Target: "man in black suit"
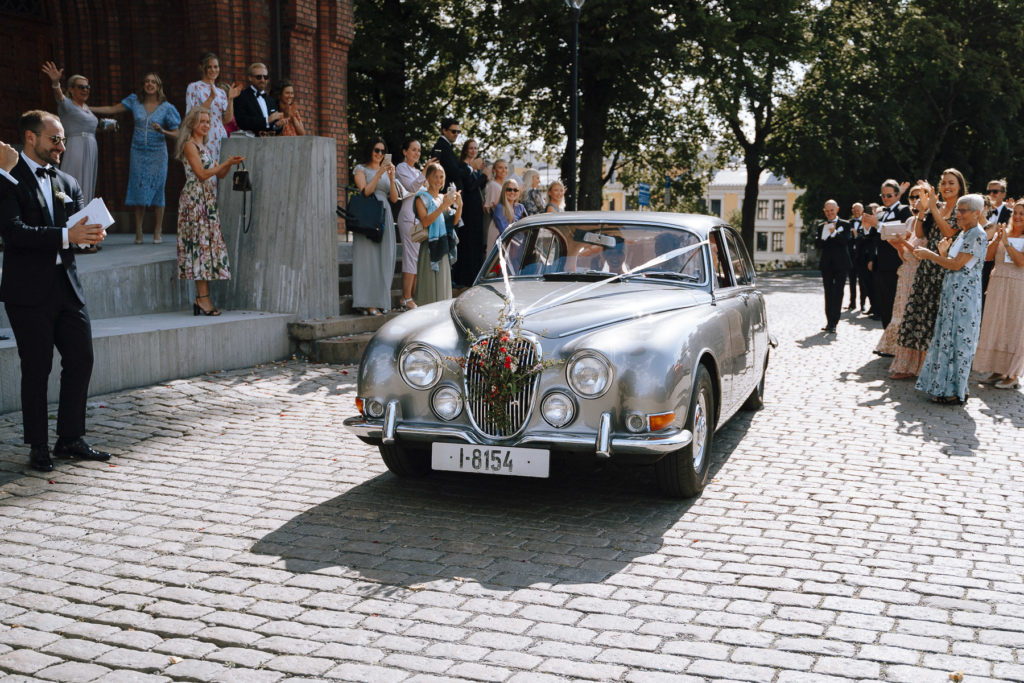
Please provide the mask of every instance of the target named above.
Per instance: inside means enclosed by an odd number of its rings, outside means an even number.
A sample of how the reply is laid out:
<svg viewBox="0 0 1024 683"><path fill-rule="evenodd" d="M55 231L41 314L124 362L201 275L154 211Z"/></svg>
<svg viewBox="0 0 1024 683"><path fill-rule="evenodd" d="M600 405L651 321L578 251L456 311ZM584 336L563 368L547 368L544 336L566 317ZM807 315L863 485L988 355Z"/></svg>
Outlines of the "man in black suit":
<svg viewBox="0 0 1024 683"><path fill-rule="evenodd" d="M865 217L864 224L875 229L872 235L874 246L874 253L869 265L872 275L872 310L877 313L884 329L891 321L898 279L897 271L902 261L896 248L887 240L882 239L880 224L895 222L905 223L912 215L910 207L900 202L899 198L904 190L895 179L887 179L882 185L880 194L882 206L877 217Z"/></svg>
<svg viewBox="0 0 1024 683"><path fill-rule="evenodd" d="M848 310L853 310L857 308L858 300L857 292L859 284L859 299L861 311L866 311L868 303L871 299L871 274L867 266L873 255L873 244L871 238L872 230L863 225L863 217L864 211L862 203L855 203L851 208L851 217L848 221L851 225L851 242L853 246L853 253L852 268L849 275L850 285L850 299Z"/></svg>
<svg viewBox="0 0 1024 683"><path fill-rule="evenodd" d="M454 151L453 146L461 131L458 120L449 117L443 119L441 125L442 131L440 136L431 151L431 157L436 158L445 171L446 186L453 182L458 190L463 190L463 183L459 167L459 161Z"/></svg>
<svg viewBox="0 0 1024 683"><path fill-rule="evenodd" d="M848 274L852 267L848 244L851 236L849 222L837 218L839 208L837 203L830 199L824 205L825 221L819 225L818 235L814 243L821 253L820 264L824 287L825 299L826 327L822 328L827 334L836 334L836 327L841 316L844 285Z"/></svg>
<svg viewBox="0 0 1024 683"><path fill-rule="evenodd" d="M17 162L0 182L0 232L5 242L0 294L13 330L21 363L21 388L24 440L30 447L30 465L38 471L53 471L48 443L47 386L55 346L61 355L61 374L56 443L53 456L107 461L111 455L93 449L84 441L86 400L93 362L91 326L77 272L72 244L95 245L104 239L106 233L100 225L86 224L86 218L68 226L68 217L83 207L81 190L75 178L54 168L65 148L66 137L60 120L48 112L33 110L22 115L17 126L25 148Z"/></svg>
<svg viewBox="0 0 1024 683"><path fill-rule="evenodd" d="M284 118L284 114L278 110L278 103L269 93L269 71L263 63L252 63L248 69L248 77L250 85L239 94L234 103L235 120L240 129L248 131L260 136L274 136L281 130L277 122Z"/></svg>
<svg viewBox="0 0 1024 683"><path fill-rule="evenodd" d="M990 241L995 235L995 226L999 224L1009 224L1012 214L1012 209L1005 202L1007 191L1007 183L1005 178L988 181L987 192L991 205L986 214L986 230L989 234ZM984 261L982 275L982 288L983 304L992 269L993 270L995 263L994 259Z"/></svg>

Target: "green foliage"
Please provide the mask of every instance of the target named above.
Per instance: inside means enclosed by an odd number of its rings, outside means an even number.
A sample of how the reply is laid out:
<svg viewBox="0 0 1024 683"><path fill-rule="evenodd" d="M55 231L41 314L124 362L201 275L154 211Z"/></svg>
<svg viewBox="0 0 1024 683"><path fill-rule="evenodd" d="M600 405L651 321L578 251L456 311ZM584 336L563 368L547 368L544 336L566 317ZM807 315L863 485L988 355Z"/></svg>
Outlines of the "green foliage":
<svg viewBox="0 0 1024 683"><path fill-rule="evenodd" d="M1024 143L1019 116L1024 96L1018 56L1024 51L1024 18L1014 0L837 0L822 9L814 19L815 53L805 78L793 98L780 107L780 131L772 140L771 158L799 184L808 188L803 208L805 221L818 218L824 200L836 198L844 216L853 202L874 202L881 182L889 177L912 182L920 178L935 182L942 169L955 166L967 176L970 188L981 188L990 179L1009 175L1012 190L1024 186Z"/></svg>

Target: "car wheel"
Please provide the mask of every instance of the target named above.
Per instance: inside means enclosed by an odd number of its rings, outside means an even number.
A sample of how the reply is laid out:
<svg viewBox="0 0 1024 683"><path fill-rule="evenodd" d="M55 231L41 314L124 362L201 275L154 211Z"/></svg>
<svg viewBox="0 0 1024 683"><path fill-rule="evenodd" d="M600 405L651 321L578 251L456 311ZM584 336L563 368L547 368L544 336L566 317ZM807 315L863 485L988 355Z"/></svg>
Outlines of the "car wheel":
<svg viewBox="0 0 1024 683"><path fill-rule="evenodd" d="M685 447L667 455L655 463L657 481L662 492L673 497L689 498L700 494L705 487L710 469L715 415L715 400L711 378L706 368L700 364L697 373L687 417L686 427L693 436L690 444Z"/></svg>
<svg viewBox="0 0 1024 683"><path fill-rule="evenodd" d="M764 405L764 400L765 382L768 364L768 356L766 355L760 379L758 383L750 395L742 406L743 410L752 411L760 410Z"/></svg>
<svg viewBox="0 0 1024 683"><path fill-rule="evenodd" d="M429 450L394 444L378 446L381 456L388 469L398 477L423 477L431 471Z"/></svg>

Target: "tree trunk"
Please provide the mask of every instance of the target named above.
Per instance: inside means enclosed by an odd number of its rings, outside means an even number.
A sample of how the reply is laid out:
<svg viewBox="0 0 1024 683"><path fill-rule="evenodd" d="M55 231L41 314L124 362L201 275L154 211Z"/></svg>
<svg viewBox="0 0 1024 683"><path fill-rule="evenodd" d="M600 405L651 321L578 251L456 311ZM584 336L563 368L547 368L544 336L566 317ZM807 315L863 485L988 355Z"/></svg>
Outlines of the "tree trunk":
<svg viewBox="0 0 1024 683"><path fill-rule="evenodd" d="M750 256L754 258L756 210L759 193L759 179L763 169L760 163L760 155L753 146L745 152L746 180L742 210L742 221L741 236Z"/></svg>
<svg viewBox="0 0 1024 683"><path fill-rule="evenodd" d="M603 202L604 169L603 154L607 128L608 110L597 111L590 109L581 117L583 141L581 153L578 209L583 210L600 210Z"/></svg>

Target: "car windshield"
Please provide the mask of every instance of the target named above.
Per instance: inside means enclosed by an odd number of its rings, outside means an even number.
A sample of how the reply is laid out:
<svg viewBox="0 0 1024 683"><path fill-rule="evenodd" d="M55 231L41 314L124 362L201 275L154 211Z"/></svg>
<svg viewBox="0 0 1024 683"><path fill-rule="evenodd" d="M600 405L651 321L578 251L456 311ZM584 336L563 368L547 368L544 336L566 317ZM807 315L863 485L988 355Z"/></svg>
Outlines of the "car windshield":
<svg viewBox="0 0 1024 683"><path fill-rule="evenodd" d="M691 284L705 284L707 272L704 247L692 248L702 240L699 236L684 229L661 225L583 224L568 223L536 225L516 229L502 236L509 276L515 278L572 279L600 279L615 275L628 274L622 279L651 278ZM484 266L482 280L501 278L501 268L496 250ZM652 264L657 258L678 250L685 250L671 258Z"/></svg>

